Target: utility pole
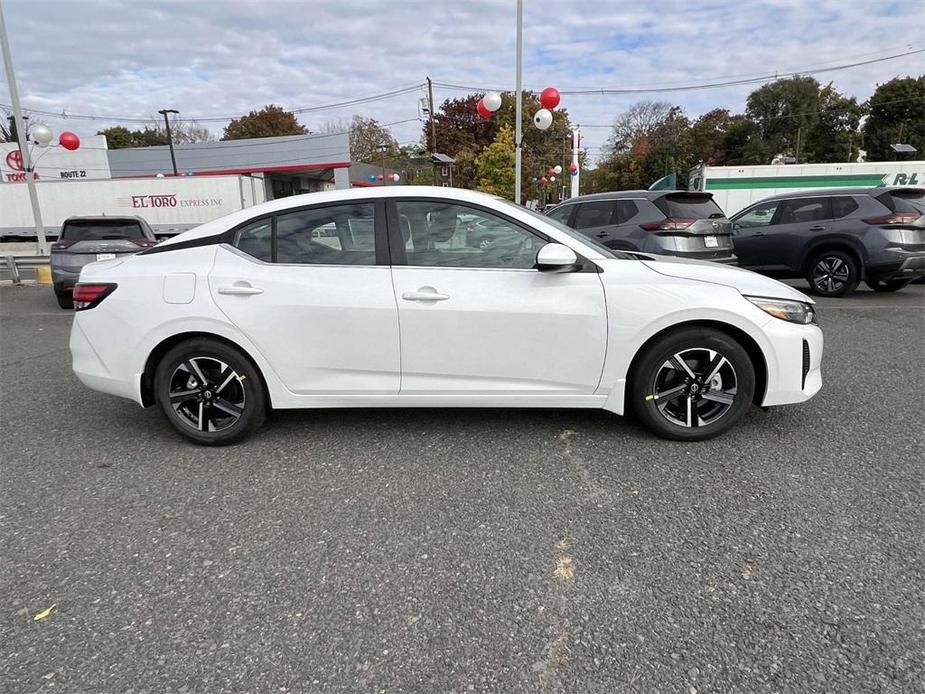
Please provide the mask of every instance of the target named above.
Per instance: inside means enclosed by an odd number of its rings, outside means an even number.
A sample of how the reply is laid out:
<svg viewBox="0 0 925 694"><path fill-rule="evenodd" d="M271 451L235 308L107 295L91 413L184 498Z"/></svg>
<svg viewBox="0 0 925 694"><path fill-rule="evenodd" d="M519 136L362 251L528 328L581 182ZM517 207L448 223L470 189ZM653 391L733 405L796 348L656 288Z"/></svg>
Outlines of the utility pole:
<svg viewBox="0 0 925 694"><path fill-rule="evenodd" d="M168 114L178 114L179 112L174 109L162 109L157 112L164 116L165 128L169 146L174 176L178 176L178 171L175 156L169 119L168 118Z"/></svg>
<svg viewBox="0 0 925 694"><path fill-rule="evenodd" d="M21 105L13 67L11 51L1 4L0 5L0 47L7 77L16 132L32 209L39 255L48 255L49 252L36 189L29 145L29 139L22 114Z"/></svg>
<svg viewBox="0 0 925 694"><path fill-rule="evenodd" d="M521 193L522 159L522 64L523 42L523 0L517 0L516 29L516 64L515 87L516 92L515 105L515 187L514 202L518 205L522 204Z"/></svg>
<svg viewBox="0 0 925 694"><path fill-rule="evenodd" d="M428 110L431 133L431 153L433 162L433 156L437 154L436 133L434 115L434 109L433 88L431 79L428 75L426 78L428 90ZM432 175L432 185L436 186L436 165L432 163L431 169Z"/></svg>

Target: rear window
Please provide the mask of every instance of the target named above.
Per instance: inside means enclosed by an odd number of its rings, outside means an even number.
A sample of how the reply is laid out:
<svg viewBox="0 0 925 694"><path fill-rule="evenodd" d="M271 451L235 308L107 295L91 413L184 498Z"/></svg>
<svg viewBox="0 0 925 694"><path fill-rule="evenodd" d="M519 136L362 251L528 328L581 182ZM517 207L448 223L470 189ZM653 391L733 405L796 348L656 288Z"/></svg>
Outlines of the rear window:
<svg viewBox="0 0 925 694"><path fill-rule="evenodd" d="M894 212L925 212L925 190L917 189L911 189L909 190L901 190L886 192L876 198Z"/></svg>
<svg viewBox="0 0 925 694"><path fill-rule="evenodd" d="M145 238L140 222L131 220L73 220L65 223L60 236L61 240L112 240Z"/></svg>
<svg viewBox="0 0 925 694"><path fill-rule="evenodd" d="M675 194L665 196L654 201L654 203L668 218L695 219L712 219L724 217L724 213L710 195Z"/></svg>

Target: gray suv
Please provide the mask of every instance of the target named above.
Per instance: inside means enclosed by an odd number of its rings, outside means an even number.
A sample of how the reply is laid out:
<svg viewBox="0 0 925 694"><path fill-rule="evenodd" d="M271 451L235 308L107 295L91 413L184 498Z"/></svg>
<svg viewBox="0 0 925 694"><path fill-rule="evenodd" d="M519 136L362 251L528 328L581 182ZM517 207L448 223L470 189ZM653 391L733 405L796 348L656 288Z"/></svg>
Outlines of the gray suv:
<svg viewBox="0 0 925 694"><path fill-rule="evenodd" d="M732 217L736 253L742 266L779 277L805 277L813 291L823 296L838 297L851 293L863 279L874 291L896 291L925 274L925 189L895 187L804 191L773 196L746 208Z"/></svg>
<svg viewBox="0 0 925 694"><path fill-rule="evenodd" d="M731 224L710 193L665 190L647 191L625 191L587 195L572 198L549 210L547 216L571 227L588 237L612 249L678 256L734 264L736 260L731 235Z"/></svg>
<svg viewBox="0 0 925 694"><path fill-rule="evenodd" d="M65 220L57 241L51 245L50 261L54 292L61 308L73 308L73 288L79 277L82 268L89 263L114 258L121 255L137 253L143 249L156 245L157 241L151 228L145 220L136 216L117 217L113 216L94 217L71 217Z"/></svg>

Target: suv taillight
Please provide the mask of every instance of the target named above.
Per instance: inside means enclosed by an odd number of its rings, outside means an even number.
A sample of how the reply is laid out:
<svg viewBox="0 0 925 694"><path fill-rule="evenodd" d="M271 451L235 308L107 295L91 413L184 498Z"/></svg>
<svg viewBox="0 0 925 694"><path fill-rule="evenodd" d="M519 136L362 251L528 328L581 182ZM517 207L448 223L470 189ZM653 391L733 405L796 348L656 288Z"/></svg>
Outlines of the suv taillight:
<svg viewBox="0 0 925 694"><path fill-rule="evenodd" d="M155 246L159 243L155 240L152 240L144 238L139 238L130 240L137 245L146 248Z"/></svg>
<svg viewBox="0 0 925 694"><path fill-rule="evenodd" d="M674 230L684 230L691 226L695 221L694 219L676 218L668 218L662 221L647 223L640 226L647 231Z"/></svg>
<svg viewBox="0 0 925 694"><path fill-rule="evenodd" d="M864 219L863 221L870 225L906 224L913 223L921 217L921 213L917 212L895 212L888 215L877 217Z"/></svg>
<svg viewBox="0 0 925 694"><path fill-rule="evenodd" d="M85 310L93 308L100 303L117 288L117 284L113 283L78 283L74 286L73 293L73 302L75 311Z"/></svg>
<svg viewBox="0 0 925 694"><path fill-rule="evenodd" d="M51 245L51 250L64 250L76 243L76 240L59 240Z"/></svg>

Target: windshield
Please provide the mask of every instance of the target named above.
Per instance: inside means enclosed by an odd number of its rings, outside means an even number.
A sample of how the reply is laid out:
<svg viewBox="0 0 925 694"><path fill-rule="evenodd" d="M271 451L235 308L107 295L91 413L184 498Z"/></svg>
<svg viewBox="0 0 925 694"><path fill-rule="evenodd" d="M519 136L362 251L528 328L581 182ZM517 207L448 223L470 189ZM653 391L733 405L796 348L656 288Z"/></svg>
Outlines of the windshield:
<svg viewBox="0 0 925 694"><path fill-rule="evenodd" d="M496 199L527 213L565 233L570 237L584 244L593 248L606 258L637 259L633 255L611 249L596 240L583 235L550 217L546 216L528 208L516 204L512 201L501 198Z"/></svg>
<svg viewBox="0 0 925 694"><path fill-rule="evenodd" d="M66 222L62 230L60 238L64 240L82 241L87 240L95 241L102 240L123 240L144 238L144 233L138 221L122 219L114 219L112 220L71 220Z"/></svg>

